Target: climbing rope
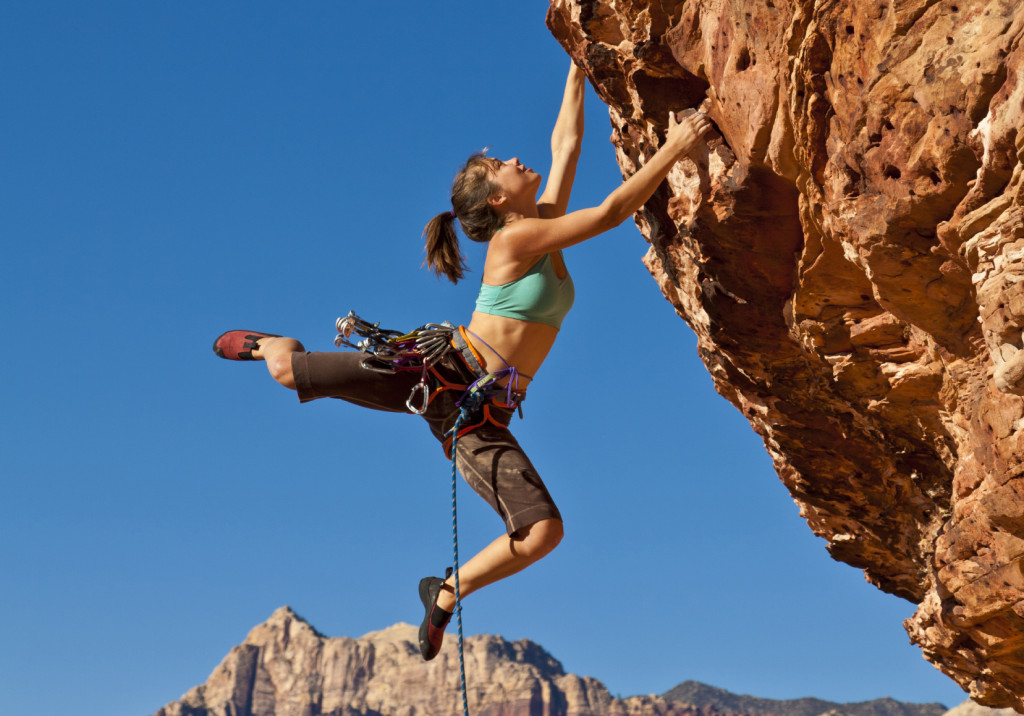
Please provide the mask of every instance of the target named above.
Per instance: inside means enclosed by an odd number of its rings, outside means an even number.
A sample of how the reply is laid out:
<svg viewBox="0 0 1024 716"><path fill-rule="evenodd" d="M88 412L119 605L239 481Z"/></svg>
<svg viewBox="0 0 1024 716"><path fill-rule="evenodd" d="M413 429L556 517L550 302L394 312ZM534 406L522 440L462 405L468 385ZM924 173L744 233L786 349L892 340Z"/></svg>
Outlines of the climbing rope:
<svg viewBox="0 0 1024 716"><path fill-rule="evenodd" d="M336 346L346 345L368 354L361 364L368 369L385 373L413 370L422 370L421 380L412 390L406 404L410 411L421 415L425 413L430 399L430 386L427 380L429 367L452 349L451 338L456 329L451 323L426 324L407 334L381 328L379 323L369 323L352 312L336 321L338 334L334 341ZM492 397L503 395L505 404L511 408L518 408L522 397L518 390L520 373L478 336L472 334L504 362L504 368L480 377L469 385L456 403L459 413L451 430L446 433L451 435L451 487L454 585L456 602L454 613L457 621L460 682L463 716L469 716L460 587L457 515L457 444L462 424L481 410L484 403ZM353 344L349 339L354 332L364 339ZM506 378L506 383L503 387L499 382Z"/></svg>
<svg viewBox="0 0 1024 716"><path fill-rule="evenodd" d="M460 677L460 686L462 701L463 716L469 716L464 654L464 644L459 571L458 529L457 524L457 445L459 430L464 420L480 408L486 396L484 392L470 389L460 401L460 412L451 431L452 435L451 457L451 490L454 579L455 595L455 612L457 624Z"/></svg>

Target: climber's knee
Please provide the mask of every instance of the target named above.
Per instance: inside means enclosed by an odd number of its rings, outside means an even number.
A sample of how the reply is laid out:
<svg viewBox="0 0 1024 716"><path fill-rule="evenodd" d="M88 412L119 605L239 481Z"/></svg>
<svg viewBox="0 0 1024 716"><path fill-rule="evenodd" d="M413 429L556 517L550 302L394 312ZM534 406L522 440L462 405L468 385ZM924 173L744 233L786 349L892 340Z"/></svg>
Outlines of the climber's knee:
<svg viewBox="0 0 1024 716"><path fill-rule="evenodd" d="M277 382L286 387L294 390L296 387L292 367L292 358L293 352L279 353L266 359L267 367L271 375Z"/></svg>
<svg viewBox="0 0 1024 716"><path fill-rule="evenodd" d="M520 531L518 543L516 547L518 552L535 560L543 557L555 549L561 541L564 535L563 523L561 519L549 518L537 522Z"/></svg>

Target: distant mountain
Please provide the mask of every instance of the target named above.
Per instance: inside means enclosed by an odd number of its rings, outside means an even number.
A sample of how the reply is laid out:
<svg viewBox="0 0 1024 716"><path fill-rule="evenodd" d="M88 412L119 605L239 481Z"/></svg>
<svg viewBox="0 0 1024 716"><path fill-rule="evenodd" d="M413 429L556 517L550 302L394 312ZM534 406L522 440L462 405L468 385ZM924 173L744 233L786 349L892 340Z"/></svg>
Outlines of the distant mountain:
<svg viewBox="0 0 1024 716"><path fill-rule="evenodd" d="M884 698L865 702L841 704L810 697L790 700L774 700L736 694L695 681L684 681L661 696L667 701L689 704L699 708L708 708L720 712L738 714L775 714L781 716L820 716L825 713L834 716L941 716L947 712L947 707L939 703L919 704L906 703Z"/></svg>
<svg viewBox="0 0 1024 716"><path fill-rule="evenodd" d="M419 655L416 627L400 624L356 638L323 636L288 607L281 607L267 621L253 629L242 644L233 648L205 682L156 712L156 716L453 716L461 715L456 638L450 634L436 659L425 663ZM612 697L604 685L593 678L564 673L563 665L537 644L524 639L511 643L497 636L475 635L464 641L469 707L472 716L821 716L942 716L946 709L938 704L921 705L905 704L886 699L848 706L814 699L775 701L737 695L696 682L684 682L663 696Z"/></svg>

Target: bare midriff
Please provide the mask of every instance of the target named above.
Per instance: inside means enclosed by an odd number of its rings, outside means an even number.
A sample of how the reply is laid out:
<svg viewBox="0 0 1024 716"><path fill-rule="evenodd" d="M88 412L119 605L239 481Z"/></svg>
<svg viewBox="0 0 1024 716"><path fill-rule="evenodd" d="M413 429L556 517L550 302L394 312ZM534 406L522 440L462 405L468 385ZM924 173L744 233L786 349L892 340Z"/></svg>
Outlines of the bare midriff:
<svg viewBox="0 0 1024 716"><path fill-rule="evenodd" d="M471 332L468 338L484 362L484 368L489 372L495 372L505 367L505 361L520 373L518 388L523 393L531 379L525 376L534 376L543 363L555 342L559 331L555 327L545 324L474 312L468 328ZM482 339L477 341L473 334Z"/></svg>

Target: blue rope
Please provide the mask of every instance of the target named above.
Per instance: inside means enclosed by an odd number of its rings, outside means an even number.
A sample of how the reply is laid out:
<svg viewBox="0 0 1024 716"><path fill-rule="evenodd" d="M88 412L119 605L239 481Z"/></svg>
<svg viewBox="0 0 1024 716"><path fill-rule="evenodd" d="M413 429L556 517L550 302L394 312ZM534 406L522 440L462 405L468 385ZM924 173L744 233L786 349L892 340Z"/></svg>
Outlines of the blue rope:
<svg viewBox="0 0 1024 716"><path fill-rule="evenodd" d="M486 397L482 391L469 390L460 402L460 412L451 431L453 436L451 450L452 462L451 483L452 521L455 600L456 599L455 609L458 631L458 648L463 716L469 716L464 656L464 645L459 570L459 565L456 488L457 484L457 444L459 430L463 421L480 407Z"/></svg>
<svg viewBox="0 0 1024 716"><path fill-rule="evenodd" d="M461 398L457 401L460 411L450 432L452 436L451 453L452 468L451 479L452 520L455 602L455 610L458 632L458 646L463 716L469 716L464 654L464 646L459 569L456 490L457 484L457 445L459 431L463 422L478 411L495 387L494 383L503 376L510 375L510 380L506 390L509 405L517 405L519 397L512 384L518 387L518 371L506 364L506 368L478 379L469 386Z"/></svg>

